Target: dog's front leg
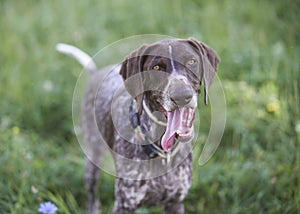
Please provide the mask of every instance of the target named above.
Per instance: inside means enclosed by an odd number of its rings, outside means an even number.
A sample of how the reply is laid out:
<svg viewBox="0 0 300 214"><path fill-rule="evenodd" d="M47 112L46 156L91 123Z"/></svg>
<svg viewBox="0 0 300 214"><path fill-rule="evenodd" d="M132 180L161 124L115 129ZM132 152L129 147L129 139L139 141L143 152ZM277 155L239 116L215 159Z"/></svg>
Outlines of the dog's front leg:
<svg viewBox="0 0 300 214"><path fill-rule="evenodd" d="M116 206L115 205L113 212L113 214L134 214L134 210L131 210Z"/></svg>
<svg viewBox="0 0 300 214"><path fill-rule="evenodd" d="M127 202L126 202L119 197L116 197L115 203L114 205L113 214L134 214L134 213L136 209L136 208L131 207L129 208L127 204Z"/></svg>
<svg viewBox="0 0 300 214"><path fill-rule="evenodd" d="M178 202L179 203L170 203L165 205L163 214L184 214L184 205L182 203Z"/></svg>
<svg viewBox="0 0 300 214"><path fill-rule="evenodd" d="M115 188L115 202L114 207L113 214L133 214L137 208L141 205L142 205L142 201L145 199L147 188L145 181L141 180L134 180L122 178L118 178L116 179Z"/></svg>

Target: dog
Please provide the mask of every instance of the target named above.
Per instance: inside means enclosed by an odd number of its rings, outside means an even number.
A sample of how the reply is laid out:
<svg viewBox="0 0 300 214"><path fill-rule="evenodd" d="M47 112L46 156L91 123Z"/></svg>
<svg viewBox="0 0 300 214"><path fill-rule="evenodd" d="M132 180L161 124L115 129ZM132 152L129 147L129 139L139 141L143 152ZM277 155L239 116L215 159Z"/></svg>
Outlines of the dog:
<svg viewBox="0 0 300 214"><path fill-rule="evenodd" d="M184 214L184 206L182 202L188 193L192 183L192 154L195 116L202 83L204 87L204 103L208 104L208 90L217 72L220 59L215 51L205 44L193 38L187 39L166 39L150 44L146 44L129 54L120 65L114 65L98 70L96 65L89 56L77 48L63 44L57 46L58 51L71 55L84 65L91 74L82 106L82 126L84 145L87 156L85 181L88 193L88 213L93 214L100 213L100 205L98 193L99 172L104 162L104 151L111 151L116 178L115 185L115 201L113 214L127 214L134 213L136 209L143 205L164 205L164 214Z"/></svg>

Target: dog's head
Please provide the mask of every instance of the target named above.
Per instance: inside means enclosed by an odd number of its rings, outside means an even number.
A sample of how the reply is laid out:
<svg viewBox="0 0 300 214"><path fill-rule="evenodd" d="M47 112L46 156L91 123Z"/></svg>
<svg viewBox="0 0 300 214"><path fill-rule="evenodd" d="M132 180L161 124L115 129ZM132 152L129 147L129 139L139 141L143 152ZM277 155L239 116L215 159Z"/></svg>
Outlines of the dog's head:
<svg viewBox="0 0 300 214"><path fill-rule="evenodd" d="M175 138L182 142L190 141L194 135L194 130L193 126L200 88L201 84L204 83L204 100L206 105L208 101L208 90L217 71L218 64L220 60L216 53L213 50L203 43L191 38L192 39L168 39L149 45L144 45L129 55L122 64L120 73L125 81L125 86L128 91L137 101L139 112L142 112L143 107L142 102L146 99L149 106L152 111L160 111L165 115L167 122L166 130L161 139L161 146L166 151L171 151ZM131 78L134 81L126 81Z"/></svg>

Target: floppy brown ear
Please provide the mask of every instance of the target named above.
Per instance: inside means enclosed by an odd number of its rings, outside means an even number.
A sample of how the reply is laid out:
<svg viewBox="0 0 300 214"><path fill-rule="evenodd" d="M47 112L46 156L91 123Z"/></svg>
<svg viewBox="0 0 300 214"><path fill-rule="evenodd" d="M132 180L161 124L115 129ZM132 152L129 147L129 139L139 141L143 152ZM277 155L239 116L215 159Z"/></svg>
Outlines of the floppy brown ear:
<svg viewBox="0 0 300 214"><path fill-rule="evenodd" d="M202 73L201 82L204 81L204 100L205 104L208 104L208 91L216 74L218 67L219 62L220 64L220 59L215 51L209 47L205 44L193 38L189 38L189 42L195 47L199 54L202 60Z"/></svg>
<svg viewBox="0 0 300 214"><path fill-rule="evenodd" d="M143 45L138 49L128 55L121 65L120 74L122 76L127 90L132 97L136 99L137 103L137 107L139 111L140 112L142 108L143 94L143 89L142 74L141 74L143 67L143 58L144 53L148 46L147 45Z"/></svg>

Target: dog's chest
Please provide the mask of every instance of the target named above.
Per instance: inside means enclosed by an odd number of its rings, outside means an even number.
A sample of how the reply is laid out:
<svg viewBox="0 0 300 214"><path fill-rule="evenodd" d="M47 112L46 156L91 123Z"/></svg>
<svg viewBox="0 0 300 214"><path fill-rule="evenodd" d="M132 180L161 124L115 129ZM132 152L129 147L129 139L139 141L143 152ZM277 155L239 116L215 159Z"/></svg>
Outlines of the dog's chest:
<svg viewBox="0 0 300 214"><path fill-rule="evenodd" d="M170 172L155 179L149 180L148 187L148 191L149 199L159 199L158 202L168 203L170 201L182 201L187 194L191 185L192 179L192 169L191 165L192 161L190 163L186 162L174 169ZM148 202L151 203L151 201Z"/></svg>
<svg viewBox="0 0 300 214"><path fill-rule="evenodd" d="M137 180L125 179L121 178L116 181L116 194L118 203L122 203L122 206L129 208L142 205L151 205L164 204L172 202L178 202L182 201L187 194L191 185L192 181L192 155L190 154L179 166L173 169L169 172L165 174L158 177L146 180ZM118 196L123 196L118 199Z"/></svg>

